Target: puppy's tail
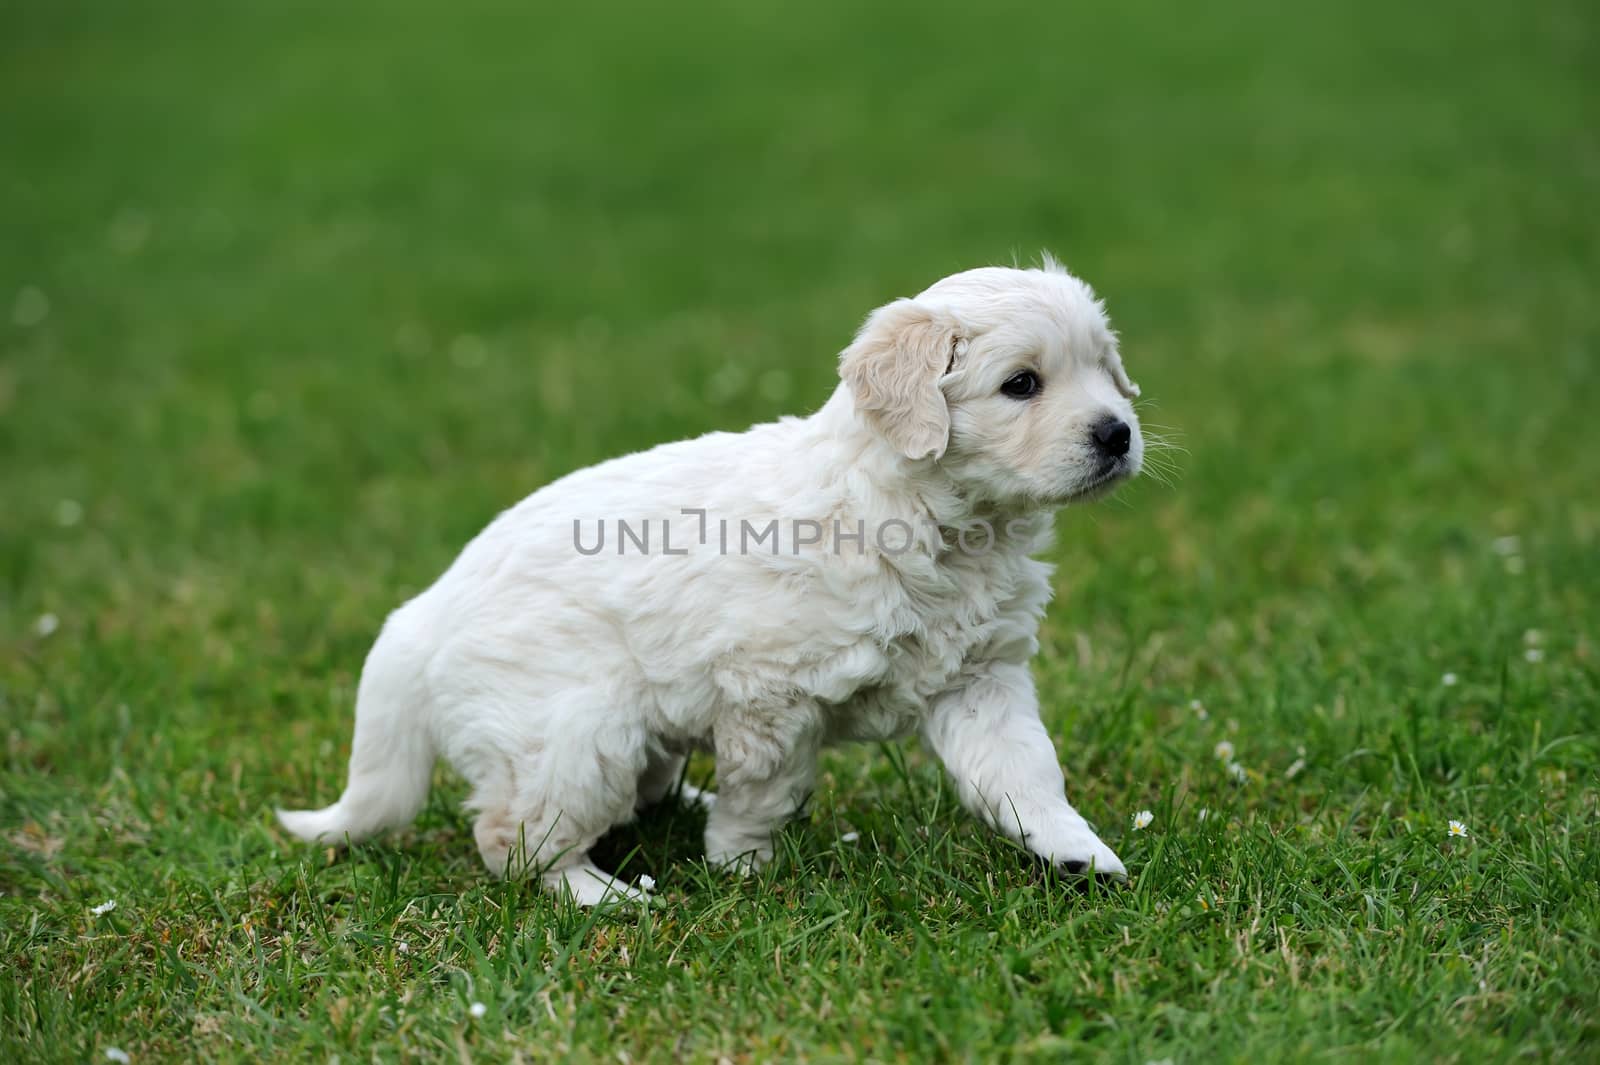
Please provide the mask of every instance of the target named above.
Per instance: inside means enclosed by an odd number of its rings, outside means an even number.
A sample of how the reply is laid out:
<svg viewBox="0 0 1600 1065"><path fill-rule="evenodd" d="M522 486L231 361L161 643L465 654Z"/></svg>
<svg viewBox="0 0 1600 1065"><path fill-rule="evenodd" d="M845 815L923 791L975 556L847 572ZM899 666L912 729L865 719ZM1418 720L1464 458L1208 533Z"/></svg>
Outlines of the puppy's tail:
<svg viewBox="0 0 1600 1065"><path fill-rule="evenodd" d="M437 748L427 733L423 712L422 679L394 660L394 650L381 637L365 667L357 700L356 721L347 785L337 804L318 810L277 810L278 819L287 831L307 842L330 843L353 842L409 823L421 809L428 793Z"/></svg>

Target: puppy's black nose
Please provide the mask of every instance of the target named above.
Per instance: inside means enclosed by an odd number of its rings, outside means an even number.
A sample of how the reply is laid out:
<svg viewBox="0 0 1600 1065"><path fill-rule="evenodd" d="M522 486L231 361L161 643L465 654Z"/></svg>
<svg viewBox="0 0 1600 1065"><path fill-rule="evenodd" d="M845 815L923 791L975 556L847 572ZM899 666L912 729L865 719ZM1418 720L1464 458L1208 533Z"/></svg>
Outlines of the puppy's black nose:
<svg viewBox="0 0 1600 1065"><path fill-rule="evenodd" d="M1110 457L1121 457L1127 454L1131 441L1131 430L1128 424L1116 418L1110 418L1096 426L1092 433L1100 451Z"/></svg>

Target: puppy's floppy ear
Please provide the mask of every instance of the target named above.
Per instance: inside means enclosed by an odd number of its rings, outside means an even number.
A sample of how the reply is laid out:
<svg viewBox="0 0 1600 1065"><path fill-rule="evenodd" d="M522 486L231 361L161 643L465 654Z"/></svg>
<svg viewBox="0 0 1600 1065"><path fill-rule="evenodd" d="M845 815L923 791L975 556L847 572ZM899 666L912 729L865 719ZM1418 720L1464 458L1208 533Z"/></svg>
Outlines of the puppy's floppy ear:
<svg viewBox="0 0 1600 1065"><path fill-rule="evenodd" d="M873 311L850 346L840 356L840 375L852 393L856 409L901 453L913 459L943 456L951 427L948 408L938 380L950 369L961 333L957 320L946 311L930 308L909 299L901 299Z"/></svg>
<svg viewBox="0 0 1600 1065"><path fill-rule="evenodd" d="M1130 400L1140 397L1141 391L1139 386L1131 380L1125 369L1119 351L1113 346L1109 351L1106 361L1114 381L1120 393L1126 398Z"/></svg>

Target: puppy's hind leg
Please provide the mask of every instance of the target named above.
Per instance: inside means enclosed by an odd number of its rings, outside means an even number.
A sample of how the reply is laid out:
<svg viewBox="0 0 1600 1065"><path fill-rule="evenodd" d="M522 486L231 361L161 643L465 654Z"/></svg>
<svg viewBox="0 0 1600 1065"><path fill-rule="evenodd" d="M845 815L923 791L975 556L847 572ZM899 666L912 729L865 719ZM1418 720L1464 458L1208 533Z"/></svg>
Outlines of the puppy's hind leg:
<svg viewBox="0 0 1600 1065"><path fill-rule="evenodd" d="M500 771L492 771L480 781L472 803L481 811L473 830L486 865L495 873L516 878L537 873L548 889L568 892L580 905L593 906L609 899L638 898L638 892L595 867L588 857L589 849L607 830L630 819L638 793L638 782L647 762L642 734L627 728L575 728L573 722L596 719L594 714L563 714L561 730L552 730L547 738L524 742L516 758L502 751Z"/></svg>
<svg viewBox="0 0 1600 1065"><path fill-rule="evenodd" d="M578 905L588 907L607 903L643 899L648 897L637 888L615 879L598 868L590 859L587 851L551 848L550 841L558 826L550 826L543 838L530 838L528 833L539 826L525 821L517 822L506 807L483 811L475 825L475 834L486 865L497 874L517 878L536 870L545 888L558 895L567 893ZM541 861L539 855L549 855L548 860Z"/></svg>
<svg viewBox="0 0 1600 1065"><path fill-rule="evenodd" d="M627 902L648 900L650 896L641 889L616 879L595 866L585 855L581 862L546 871L541 877L545 886L557 895L567 894L578 906L589 907Z"/></svg>
<svg viewBox="0 0 1600 1065"><path fill-rule="evenodd" d="M705 833L706 855L711 864L751 872L773 857L773 833L802 807L813 788L822 733L821 716L815 705L803 703L769 712L733 713L714 727L719 789L715 805L711 807Z"/></svg>

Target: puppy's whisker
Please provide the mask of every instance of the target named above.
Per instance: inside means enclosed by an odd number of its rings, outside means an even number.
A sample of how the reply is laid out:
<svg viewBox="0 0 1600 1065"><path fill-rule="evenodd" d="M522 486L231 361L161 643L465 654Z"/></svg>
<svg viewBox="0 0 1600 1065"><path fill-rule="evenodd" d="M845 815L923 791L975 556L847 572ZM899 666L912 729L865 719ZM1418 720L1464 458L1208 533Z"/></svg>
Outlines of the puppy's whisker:
<svg viewBox="0 0 1600 1065"><path fill-rule="evenodd" d="M1145 439L1147 455L1155 455L1166 457L1180 454L1189 455L1188 449L1159 436L1154 437L1146 435Z"/></svg>
<svg viewBox="0 0 1600 1065"><path fill-rule="evenodd" d="M1181 467L1176 453L1147 450L1145 454L1145 464L1157 465L1175 472Z"/></svg>
<svg viewBox="0 0 1600 1065"><path fill-rule="evenodd" d="M1143 472L1150 479L1168 488L1174 487L1174 483L1169 473L1157 467L1147 465Z"/></svg>
<svg viewBox="0 0 1600 1065"><path fill-rule="evenodd" d="M1154 451L1147 449L1145 455L1146 464L1156 466L1170 472L1178 472L1181 467L1175 453L1158 450Z"/></svg>

